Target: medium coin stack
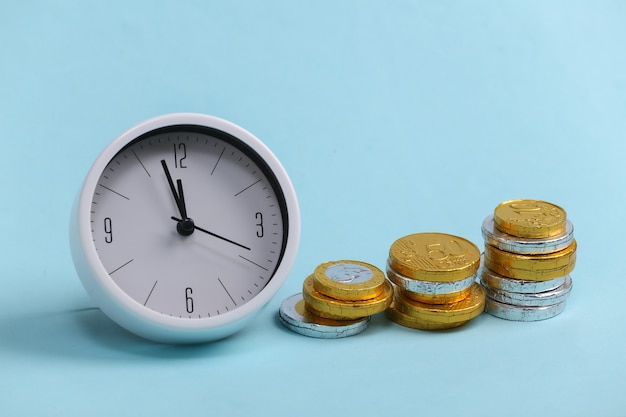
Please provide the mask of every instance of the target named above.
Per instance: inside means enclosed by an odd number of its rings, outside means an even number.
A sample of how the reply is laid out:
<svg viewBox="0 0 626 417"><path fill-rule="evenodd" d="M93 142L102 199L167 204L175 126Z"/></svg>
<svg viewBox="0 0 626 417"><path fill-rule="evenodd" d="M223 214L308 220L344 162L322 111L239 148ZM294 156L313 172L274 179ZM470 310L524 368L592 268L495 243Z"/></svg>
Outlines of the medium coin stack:
<svg viewBox="0 0 626 417"><path fill-rule="evenodd" d="M279 316L284 325L292 331L311 337L326 338L340 338L360 333L367 327L371 315L384 311L392 301L393 288L382 271L372 265L359 261L343 260L322 263L316 268L313 274L306 278L303 284L303 292L286 299L281 306Z"/></svg>
<svg viewBox="0 0 626 417"><path fill-rule="evenodd" d="M576 258L576 242L573 236L573 224L567 219L565 210L554 204L537 200L510 200L502 203L495 208L494 213L485 219L482 226L482 234L485 241L485 248L480 280L487 294L486 312L500 318L517 321L537 321L551 318L561 313L572 288L572 281L569 273L574 269Z"/></svg>
<svg viewBox="0 0 626 417"><path fill-rule="evenodd" d="M480 251L473 243L461 237L440 233L417 233L400 238L391 245L386 269L389 280L395 284L393 302L385 314L389 319L403 326L423 330L436 330L453 328L463 325L483 311L485 303L485 292L475 281L480 262Z"/></svg>

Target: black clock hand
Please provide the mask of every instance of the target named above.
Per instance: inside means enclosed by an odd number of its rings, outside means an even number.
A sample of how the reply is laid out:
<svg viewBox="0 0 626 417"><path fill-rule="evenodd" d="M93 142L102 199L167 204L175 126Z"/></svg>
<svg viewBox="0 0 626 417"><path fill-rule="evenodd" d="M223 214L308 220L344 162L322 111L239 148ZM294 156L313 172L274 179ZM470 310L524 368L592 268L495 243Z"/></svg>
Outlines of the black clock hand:
<svg viewBox="0 0 626 417"><path fill-rule="evenodd" d="M251 250L250 248L241 244L224 237L209 231L193 224L193 220L191 223L190 227L194 229L210 235L217 238L240 247L247 250ZM183 224L187 220L191 220L191 219L182 220L173 216L172 215L171 219L177 221L179 225Z"/></svg>
<svg viewBox="0 0 626 417"><path fill-rule="evenodd" d="M165 161L166 160L161 160L161 164L164 170L169 186L182 219L178 220L177 229L178 233L183 236L187 236L192 234L194 230L194 223L192 219L187 216L186 207L184 197L182 182L179 178L177 181L177 191L175 187L169 170Z"/></svg>
<svg viewBox="0 0 626 417"><path fill-rule="evenodd" d="M177 192L173 182L172 177L165 161L166 160L161 160L161 164L164 170L168 183L176 204L179 210L181 217L186 218L186 209L184 205L184 201L179 196ZM178 179L178 192L182 192L182 183Z"/></svg>
<svg viewBox="0 0 626 417"><path fill-rule="evenodd" d="M177 180L178 198L180 203L179 207L179 211L181 211L181 216L184 220L188 218L184 196L182 184L182 180L178 179Z"/></svg>

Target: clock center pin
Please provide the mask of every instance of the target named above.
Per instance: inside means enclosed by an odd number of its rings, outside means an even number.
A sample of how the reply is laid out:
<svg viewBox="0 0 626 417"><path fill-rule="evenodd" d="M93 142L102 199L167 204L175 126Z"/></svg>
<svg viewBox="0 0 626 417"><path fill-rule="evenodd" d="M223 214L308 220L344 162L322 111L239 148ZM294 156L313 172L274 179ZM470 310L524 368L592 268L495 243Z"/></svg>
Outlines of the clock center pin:
<svg viewBox="0 0 626 417"><path fill-rule="evenodd" d="M190 218L186 218L181 220L177 223L177 224L176 228L178 233L182 236L187 236L191 235L194 231L195 230L195 226L194 221Z"/></svg>

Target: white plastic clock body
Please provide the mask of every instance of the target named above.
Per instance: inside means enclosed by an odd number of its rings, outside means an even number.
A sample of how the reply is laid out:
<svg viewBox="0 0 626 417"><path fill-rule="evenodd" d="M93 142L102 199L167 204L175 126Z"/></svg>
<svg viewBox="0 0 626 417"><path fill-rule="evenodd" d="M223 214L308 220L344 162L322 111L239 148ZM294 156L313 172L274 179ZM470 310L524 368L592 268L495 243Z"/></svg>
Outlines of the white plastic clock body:
<svg viewBox="0 0 626 417"><path fill-rule="evenodd" d="M295 192L286 171L272 152L255 136L233 123L207 115L180 113L160 116L141 123L119 136L99 155L87 175L73 209L70 228L70 245L76 270L86 290L100 309L118 324L145 338L165 343L195 343L220 339L241 329L274 296L286 279L295 258L300 238L300 214Z"/></svg>

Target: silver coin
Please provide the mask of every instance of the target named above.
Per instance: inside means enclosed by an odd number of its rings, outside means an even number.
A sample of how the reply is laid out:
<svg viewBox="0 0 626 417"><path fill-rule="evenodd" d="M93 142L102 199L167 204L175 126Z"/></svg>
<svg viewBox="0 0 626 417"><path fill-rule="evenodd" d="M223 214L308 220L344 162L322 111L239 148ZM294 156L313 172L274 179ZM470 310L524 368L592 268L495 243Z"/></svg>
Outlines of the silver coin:
<svg viewBox="0 0 626 417"><path fill-rule="evenodd" d="M572 242L574 238L574 230L573 225L568 219L566 222L566 229L564 233L553 237L545 238L523 238L510 235L500 231L495 227L493 215L489 215L483 222L481 230L485 243L505 251L521 254L541 254L557 252L569 246Z"/></svg>
<svg viewBox="0 0 626 417"><path fill-rule="evenodd" d="M571 277L567 276L564 284L557 288L549 291L534 293L518 293L494 289L487 286L484 286L487 296L494 300L502 303L515 305L518 306L527 306L532 307L549 306L561 303L566 300L570 293L572 288L572 282Z"/></svg>
<svg viewBox="0 0 626 417"><path fill-rule="evenodd" d="M493 316L507 320L527 322L545 320L556 316L565 310L566 300L550 306L533 307L525 306L517 306L498 302L488 297L486 297L485 312Z"/></svg>
<svg viewBox="0 0 626 417"><path fill-rule="evenodd" d="M387 261L386 273L390 281L407 291L415 293L434 295L442 295L462 291L470 287L476 281L476 274L464 279L450 282L436 282L426 281L405 277L394 270Z"/></svg>
<svg viewBox="0 0 626 417"><path fill-rule="evenodd" d="M310 337L332 339L347 337L360 333L368 327L370 319L369 317L356 320L334 320L318 317L307 311L304 307L304 301L301 293L297 293L285 299L281 305L279 312L279 317L284 326L299 334Z"/></svg>
<svg viewBox="0 0 626 417"><path fill-rule="evenodd" d="M569 276L565 276L545 281L530 281L505 277L489 269L483 264L478 274L480 282L484 287L508 292L530 294L539 293L553 290L560 287L565 284L566 280ZM481 256L481 263L485 260Z"/></svg>

